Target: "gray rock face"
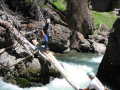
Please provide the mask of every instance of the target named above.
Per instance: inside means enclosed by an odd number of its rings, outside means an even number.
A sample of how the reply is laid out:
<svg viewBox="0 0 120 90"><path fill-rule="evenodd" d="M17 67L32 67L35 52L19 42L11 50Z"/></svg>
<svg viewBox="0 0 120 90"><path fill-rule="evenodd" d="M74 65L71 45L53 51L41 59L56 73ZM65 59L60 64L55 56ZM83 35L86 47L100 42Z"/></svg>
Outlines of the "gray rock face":
<svg viewBox="0 0 120 90"><path fill-rule="evenodd" d="M27 84L27 85L31 86L32 84L30 83L34 82L40 82L44 84L48 83L50 80L49 81L50 75L56 76L56 75L59 76L58 72L53 71L54 69L53 67L52 69L47 66L51 66L47 64L49 63L43 60L42 61L42 57L39 61L37 58L27 57L29 56L24 47L21 46L17 41L13 39L13 41L12 45L8 42L12 42L10 40L6 41L8 40L3 40L1 39L0 41L2 41L8 45L6 46L2 44L4 43L0 43L2 45L3 45L0 49L0 76L3 76L5 80L6 80L11 82L11 78L13 79L12 81L18 82L17 83L18 85L21 84L23 83L18 81L20 80L16 80L16 79L20 79L25 80L29 82L31 82ZM16 64L18 61L19 63L20 64ZM5 37L3 36L2 38L4 39ZM36 79L39 77L41 79ZM19 61L21 60L24 60L20 62ZM4 34L7 36L5 32ZM1 37L1 32L0 35ZM52 73L52 75L50 74L51 73ZM27 78L30 77L29 79ZM50 72L48 71L52 71Z"/></svg>
<svg viewBox="0 0 120 90"><path fill-rule="evenodd" d="M4 65L4 66L8 66L8 67L13 65L17 63L19 61L23 59L28 56L27 52L25 50L22 46L18 44L16 48L15 46L14 50L12 49L3 49L5 50L1 53L0 58L0 63ZM38 60L38 59L34 59L31 61L28 60L26 63L26 68L36 69L37 72L37 70L40 71L41 67L41 66ZM11 67L12 69L16 67L13 67L15 66ZM17 42L16 43L17 45Z"/></svg>
<svg viewBox="0 0 120 90"><path fill-rule="evenodd" d="M52 39L49 43L49 46L52 51L59 52L63 52L67 49L69 48L70 44L69 38L70 38L71 33L70 29L61 25L57 24L53 27L53 34Z"/></svg>
<svg viewBox="0 0 120 90"><path fill-rule="evenodd" d="M31 61L26 63L27 67L27 69L28 71L33 73L37 73L41 71L41 66L38 59L35 58Z"/></svg>
<svg viewBox="0 0 120 90"><path fill-rule="evenodd" d="M108 85L113 89L111 90L119 90L120 88L120 26L119 28L120 24L120 19L117 19L113 26L113 32L110 33L109 40L107 47L107 49L104 56L102 61L99 67L97 75L100 80L104 83Z"/></svg>
<svg viewBox="0 0 120 90"><path fill-rule="evenodd" d="M106 46L104 44L95 42L93 44L94 51L98 53L99 54L104 54L106 49Z"/></svg>
<svg viewBox="0 0 120 90"><path fill-rule="evenodd" d="M74 39L75 37L76 39L72 41L71 39L71 47L72 49L76 49L77 51L88 52L91 50L91 46L90 42L86 39L85 38L82 33L78 32L77 31L74 35ZM74 42L73 43L73 41L74 41Z"/></svg>
<svg viewBox="0 0 120 90"><path fill-rule="evenodd" d="M15 63L16 63L15 57L13 56L11 56L6 52L1 55L0 56L0 63L4 65L4 66L8 66L9 65L10 66L14 64ZM6 59L6 57L7 57L7 58Z"/></svg>
<svg viewBox="0 0 120 90"><path fill-rule="evenodd" d="M28 55L24 48L21 45L17 44L17 46L13 48L13 47L9 49L4 49L3 52L0 53L0 76L3 76L5 81L10 82L11 82L15 81L15 84L17 84L21 86L21 87L26 87L26 85L31 86L35 84L32 84L38 82L44 84L45 84L49 82L51 76L55 77L59 77L60 75L58 71L49 63L48 62L43 60L42 57L39 61L37 58L28 57ZM25 86L23 85L21 80L23 80L27 81L25 85ZM0 50L2 50L1 48ZM21 61L22 60L24 61ZM20 61L22 62L19 62ZM18 62L20 63L17 63ZM28 82L30 83L27 83Z"/></svg>

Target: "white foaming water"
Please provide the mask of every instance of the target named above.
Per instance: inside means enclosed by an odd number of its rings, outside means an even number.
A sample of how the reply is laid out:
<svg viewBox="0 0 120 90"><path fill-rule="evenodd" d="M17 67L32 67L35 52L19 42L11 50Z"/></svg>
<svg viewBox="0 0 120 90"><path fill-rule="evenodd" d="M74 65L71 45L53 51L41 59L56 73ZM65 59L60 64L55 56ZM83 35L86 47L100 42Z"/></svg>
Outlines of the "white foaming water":
<svg viewBox="0 0 120 90"><path fill-rule="evenodd" d="M49 90L48 87L44 86L45 87L37 87L25 88L21 88L15 85L8 83L6 83L1 80L0 83L0 90Z"/></svg>
<svg viewBox="0 0 120 90"><path fill-rule="evenodd" d="M97 58L93 58L88 62L94 62L99 64L101 61L103 57L104 56L98 56Z"/></svg>
<svg viewBox="0 0 120 90"><path fill-rule="evenodd" d="M85 61L88 63L86 64L87 63L83 64L79 63L79 64L72 63L60 62L64 65L63 66L71 79L78 85L79 85L80 88L84 88L88 86L90 80L89 79L87 75L86 74L87 72L94 71L94 69L96 69L98 69L95 67L96 68L94 68L94 64L98 66L96 67L98 67L99 63L101 62L102 56L101 57L99 56L100 57L90 58L90 60ZM67 82L65 79L60 79L56 78L48 84L42 87L37 87L25 88L21 88L15 85L9 84L2 81L0 81L0 90L74 90ZM92 62L92 65L88 65L89 62L91 64Z"/></svg>

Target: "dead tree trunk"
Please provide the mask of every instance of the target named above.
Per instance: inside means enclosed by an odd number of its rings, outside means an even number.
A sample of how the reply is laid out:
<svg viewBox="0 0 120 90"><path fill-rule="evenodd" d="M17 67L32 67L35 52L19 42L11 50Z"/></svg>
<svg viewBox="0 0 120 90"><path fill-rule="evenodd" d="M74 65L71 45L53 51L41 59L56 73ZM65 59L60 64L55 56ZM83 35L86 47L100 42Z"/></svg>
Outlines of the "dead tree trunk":
<svg viewBox="0 0 120 90"><path fill-rule="evenodd" d="M15 37L19 43L25 47L25 48L29 53L29 54L33 56L34 53L32 52L35 51L37 49L36 46L32 45L22 34L21 36L21 33L17 31L17 29L10 24L10 23L6 21L0 20L0 25L8 29L9 31L10 29L10 31ZM73 82L75 81L72 81L68 74L66 72L57 60L53 55L49 53L44 53L46 52L42 53L39 49L38 51L38 55L42 57L43 58L45 58L43 59L48 61L56 67L54 68L58 68L57 69L65 79L75 90L79 90L79 87Z"/></svg>
<svg viewBox="0 0 120 90"><path fill-rule="evenodd" d="M29 42L23 35L18 32L16 28L12 26L9 22L1 20L0 21L0 25L8 29L9 31L10 29L10 32L14 35L18 42L24 46L26 48L24 49L28 49L27 50L30 55L32 55L31 50L35 50L36 47Z"/></svg>

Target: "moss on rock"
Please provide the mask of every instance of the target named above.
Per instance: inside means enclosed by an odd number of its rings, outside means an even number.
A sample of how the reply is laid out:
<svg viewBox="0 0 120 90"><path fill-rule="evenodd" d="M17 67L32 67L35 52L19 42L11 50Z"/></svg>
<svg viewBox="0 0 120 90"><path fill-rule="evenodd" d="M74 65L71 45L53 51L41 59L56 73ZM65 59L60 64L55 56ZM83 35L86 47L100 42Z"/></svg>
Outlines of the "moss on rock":
<svg viewBox="0 0 120 90"><path fill-rule="evenodd" d="M19 85L21 87L27 87L31 86L30 82L26 79L24 78L16 78L17 85Z"/></svg>

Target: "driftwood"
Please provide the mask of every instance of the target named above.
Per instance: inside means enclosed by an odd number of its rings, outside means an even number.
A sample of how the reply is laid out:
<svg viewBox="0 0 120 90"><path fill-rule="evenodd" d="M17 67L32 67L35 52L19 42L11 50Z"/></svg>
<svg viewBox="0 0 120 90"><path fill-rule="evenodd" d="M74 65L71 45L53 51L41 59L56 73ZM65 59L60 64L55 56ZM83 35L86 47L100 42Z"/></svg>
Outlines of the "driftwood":
<svg viewBox="0 0 120 90"><path fill-rule="evenodd" d="M71 80L71 79L64 69L55 57L50 53L45 53L47 52L42 53L38 48L37 50L37 47L32 44L19 32L18 31L15 27L14 27L7 21L0 20L0 25L6 28L8 29L6 30L10 30L10 32L14 35L15 39L17 39L18 42L23 46L24 46L28 53L32 56L34 56L34 51L38 51L38 55L43 58L45 58L43 59L48 61L56 67L54 68L58 68L57 69L65 79L75 90L79 90L79 86L78 86L74 83L75 82ZM15 66L17 64L16 62Z"/></svg>
<svg viewBox="0 0 120 90"><path fill-rule="evenodd" d="M32 53L33 51L31 53L31 50L34 50L37 48L29 42L20 32L18 32L16 28L12 26L9 22L1 20L0 21L0 25L8 29L9 31L10 29L10 31L15 37L19 43L25 47L25 50L26 48L28 52L30 55L34 55Z"/></svg>

